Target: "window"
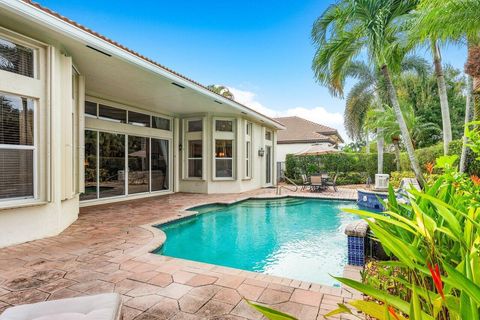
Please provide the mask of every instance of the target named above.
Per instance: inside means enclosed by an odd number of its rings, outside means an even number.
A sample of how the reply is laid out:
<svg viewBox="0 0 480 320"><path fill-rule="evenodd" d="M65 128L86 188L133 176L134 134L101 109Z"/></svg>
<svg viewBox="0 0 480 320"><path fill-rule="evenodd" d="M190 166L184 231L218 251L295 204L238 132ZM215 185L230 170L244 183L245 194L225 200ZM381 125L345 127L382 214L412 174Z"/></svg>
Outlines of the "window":
<svg viewBox="0 0 480 320"><path fill-rule="evenodd" d="M149 162L150 158L150 154L149 139L144 137L128 136L128 194L147 192L150 190L150 166Z"/></svg>
<svg viewBox="0 0 480 320"><path fill-rule="evenodd" d="M5 94L0 92L0 200L15 198L34 198L34 163L36 148L34 138L34 107L35 103L33 99L25 98L20 96Z"/></svg>
<svg viewBox="0 0 480 320"><path fill-rule="evenodd" d="M0 70L2 70L33 78L34 76L34 50L15 43L2 38L0 38Z"/></svg>
<svg viewBox="0 0 480 320"><path fill-rule="evenodd" d="M203 145L202 140L188 140L188 177L202 178L203 156Z"/></svg>
<svg viewBox="0 0 480 320"><path fill-rule="evenodd" d="M126 123L126 110L116 108L100 104L99 107L99 118L100 118L117 122L122 123Z"/></svg>
<svg viewBox="0 0 480 320"><path fill-rule="evenodd" d="M247 178L251 178L252 170L252 163L251 159L252 149L252 123L250 122L246 122L245 139L245 163L244 178L249 179Z"/></svg>
<svg viewBox="0 0 480 320"><path fill-rule="evenodd" d="M152 127L155 128L159 129L166 130L170 131L170 120L165 118L160 117L152 116Z"/></svg>
<svg viewBox="0 0 480 320"><path fill-rule="evenodd" d="M215 129L216 131L227 132L232 132L233 130L233 121L229 120L216 120L215 123Z"/></svg>
<svg viewBox="0 0 480 320"><path fill-rule="evenodd" d="M220 178L233 178L233 140L215 140L215 177Z"/></svg>
<svg viewBox="0 0 480 320"><path fill-rule="evenodd" d="M88 115L92 116L97 117L97 103L92 102L88 101L85 101L85 111L84 111L86 115Z"/></svg>
<svg viewBox="0 0 480 320"><path fill-rule="evenodd" d="M84 166L85 191L80 196L80 200L87 200L94 199L98 198L97 177L97 145L98 134L96 131L86 130L85 133L84 143L85 147Z"/></svg>
<svg viewBox="0 0 480 320"><path fill-rule="evenodd" d="M271 141L272 139L272 132L270 131L265 131L265 140Z"/></svg>
<svg viewBox="0 0 480 320"><path fill-rule="evenodd" d="M150 115L148 115L141 113L130 111L128 111L128 123L134 125L145 127L150 127Z"/></svg>
<svg viewBox="0 0 480 320"><path fill-rule="evenodd" d="M201 132L203 129L203 121L201 120L188 120L188 132Z"/></svg>

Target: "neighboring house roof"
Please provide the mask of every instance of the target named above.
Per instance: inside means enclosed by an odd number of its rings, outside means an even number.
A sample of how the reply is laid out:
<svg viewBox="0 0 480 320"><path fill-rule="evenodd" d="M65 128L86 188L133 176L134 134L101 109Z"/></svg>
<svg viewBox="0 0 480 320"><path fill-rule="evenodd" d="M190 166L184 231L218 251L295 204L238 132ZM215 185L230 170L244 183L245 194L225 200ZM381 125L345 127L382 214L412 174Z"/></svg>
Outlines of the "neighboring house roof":
<svg viewBox="0 0 480 320"><path fill-rule="evenodd" d="M344 142L336 129L310 121L296 116L284 117L275 118L273 119L283 124L286 128L286 130L279 131L278 134L277 143L281 144L296 143L311 143L328 142L334 144Z"/></svg>
<svg viewBox="0 0 480 320"><path fill-rule="evenodd" d="M106 37L52 10L30 0L19 0L22 2L32 6L48 14L88 33L91 35L100 39L145 61L154 65L173 75L182 79L196 86L206 90L214 94L219 98L229 100L232 104L237 105L273 122L277 127L277 129L283 129L282 124L272 118L268 117L261 113L249 107L234 100L218 94L207 87L173 70L168 68L149 58L133 50L126 47L121 44Z"/></svg>

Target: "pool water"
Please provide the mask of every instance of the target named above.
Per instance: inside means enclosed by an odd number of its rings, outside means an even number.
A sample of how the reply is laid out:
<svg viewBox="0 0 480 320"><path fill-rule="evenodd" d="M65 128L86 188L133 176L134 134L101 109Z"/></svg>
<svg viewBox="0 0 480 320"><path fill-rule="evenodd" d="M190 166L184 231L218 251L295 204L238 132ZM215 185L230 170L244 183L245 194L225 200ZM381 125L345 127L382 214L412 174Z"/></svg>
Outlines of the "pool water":
<svg viewBox="0 0 480 320"><path fill-rule="evenodd" d="M228 206L222 205L209 205L191 209L204 214L159 227L168 235L164 245L157 253L169 256L203 262L323 284L330 285L338 285L330 275L341 275L347 260L347 241L344 231L346 225L358 218L354 215L342 212L341 208L357 208L356 202L332 200L290 198L270 200L249 200Z"/></svg>

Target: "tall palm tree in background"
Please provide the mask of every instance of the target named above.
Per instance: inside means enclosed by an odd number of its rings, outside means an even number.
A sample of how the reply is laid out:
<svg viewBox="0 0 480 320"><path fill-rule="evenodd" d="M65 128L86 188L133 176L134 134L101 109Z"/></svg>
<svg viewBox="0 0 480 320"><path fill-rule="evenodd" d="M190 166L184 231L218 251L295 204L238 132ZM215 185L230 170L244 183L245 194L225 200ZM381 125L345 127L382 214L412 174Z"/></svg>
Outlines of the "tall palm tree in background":
<svg viewBox="0 0 480 320"><path fill-rule="evenodd" d="M353 78L357 81L346 96L346 100L344 116L344 123L347 133L352 140L357 141L361 140L371 132L376 132L378 159L378 172L382 173L383 164L384 136L381 126L365 128L366 116L369 110L382 110L384 105L389 103L382 77L379 71L362 61L354 61L345 66L345 78ZM421 78L425 77L428 72L428 64L426 60L417 56L408 56L401 62L401 73L412 73Z"/></svg>
<svg viewBox="0 0 480 320"><path fill-rule="evenodd" d="M476 50L480 50L480 24L478 19L480 10L480 1L476 0L422 0L418 8L418 15L416 28L419 35L424 39L428 39L432 35L436 35L441 41L466 41L468 49L468 56L471 57ZM471 88L467 90L466 117L466 122L473 103L473 109L477 111L473 118L480 119L480 103L476 101L471 90L472 86L468 86ZM464 139L460 164L461 171L465 170L466 154L467 154L466 139ZM468 74L469 67L468 62L472 60L467 58L467 64L466 69Z"/></svg>
<svg viewBox="0 0 480 320"><path fill-rule="evenodd" d="M234 99L234 95L233 94L228 88L228 87L221 85L208 85L207 88L212 91L227 98L232 100Z"/></svg>
<svg viewBox="0 0 480 320"><path fill-rule="evenodd" d="M416 7L417 1L402 0L344 0L330 6L315 22L312 31L312 37L317 48L313 63L314 72L319 82L329 87L332 93L336 95L343 95L343 91L345 76L345 67L356 58L366 55L368 62L381 72L390 104L394 110L404 144L413 170L418 181L423 184L424 180L420 167L415 155L412 140L406 124L392 79L392 73L398 72L402 61L409 49L401 44L404 37L404 26L409 14Z"/></svg>

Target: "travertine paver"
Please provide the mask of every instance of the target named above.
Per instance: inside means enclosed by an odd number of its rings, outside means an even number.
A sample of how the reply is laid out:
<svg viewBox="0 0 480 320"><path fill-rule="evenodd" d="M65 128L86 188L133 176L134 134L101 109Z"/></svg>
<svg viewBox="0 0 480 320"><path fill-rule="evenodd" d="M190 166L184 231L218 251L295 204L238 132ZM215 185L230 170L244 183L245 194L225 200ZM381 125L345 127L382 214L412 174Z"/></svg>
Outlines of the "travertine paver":
<svg viewBox="0 0 480 320"><path fill-rule="evenodd" d="M82 208L79 219L60 235L6 248L0 249L0 312L12 305L22 304L106 292L117 292L122 294L124 319L176 319L262 319L261 315L246 304L244 298L269 305L303 319L323 319L323 314L334 309L338 303L354 298L360 298L359 293L343 288L336 288L295 280L261 274L153 254L149 252L164 242L165 236L160 230L150 227L155 223L174 220L192 213L183 211L189 207L211 202L232 202L250 197L275 197L275 189L264 189L240 194L212 195L181 193L106 205ZM340 189L338 193L330 192L319 193L296 192L300 196L347 199L356 199L355 189ZM353 277L358 276L358 269L348 268L344 274ZM283 194L291 193L284 189Z"/></svg>

